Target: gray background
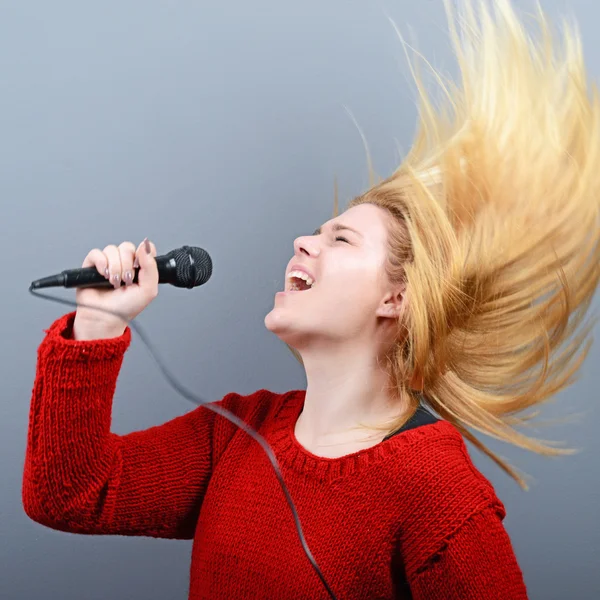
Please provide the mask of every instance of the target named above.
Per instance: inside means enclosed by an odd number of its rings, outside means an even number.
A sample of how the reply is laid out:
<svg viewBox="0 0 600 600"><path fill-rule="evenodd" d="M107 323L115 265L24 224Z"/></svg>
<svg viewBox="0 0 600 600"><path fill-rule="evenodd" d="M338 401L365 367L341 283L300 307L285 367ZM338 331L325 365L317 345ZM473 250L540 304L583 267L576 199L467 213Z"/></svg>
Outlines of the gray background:
<svg viewBox="0 0 600 600"><path fill-rule="evenodd" d="M342 107L348 105L367 135L378 172L387 176L411 141L415 118L414 97L401 47L386 15L392 16L407 35L413 30L421 50L439 68L453 70L441 0L305 0L290 2L257 0L79 1L0 1L0 242L3 259L2 398L0 405L2 492L0 496L0 599L186 599L191 542L79 536L51 531L29 520L21 508L20 494L30 395L35 373L36 350L46 326L70 308L31 297L26 290L31 280L79 265L90 248L150 236L162 253L185 244L201 245L211 252L216 270L208 285L191 292L162 285L159 298L139 320L184 385L214 401L230 391L248 393L263 387L280 391L304 386L303 370L281 342L264 328L263 319L271 307L296 236L311 231L331 216L333 181L337 176L344 203L369 185L359 133ZM568 459L547 459L491 442L492 446L533 476L531 492L524 493L488 460L472 450L477 466L491 479L508 510L506 521L533 600L596 599L600 591L600 569L598 400L600 347L596 344L578 382L543 412L549 418L577 412L578 420L542 429L542 437L567 441L584 451ZM118 382L113 431L123 433L161 423L193 408L164 382L141 340L134 338ZM591 75L600 73L600 44L595 41L600 13L597 1L541 2L553 16L566 8L580 20Z"/></svg>

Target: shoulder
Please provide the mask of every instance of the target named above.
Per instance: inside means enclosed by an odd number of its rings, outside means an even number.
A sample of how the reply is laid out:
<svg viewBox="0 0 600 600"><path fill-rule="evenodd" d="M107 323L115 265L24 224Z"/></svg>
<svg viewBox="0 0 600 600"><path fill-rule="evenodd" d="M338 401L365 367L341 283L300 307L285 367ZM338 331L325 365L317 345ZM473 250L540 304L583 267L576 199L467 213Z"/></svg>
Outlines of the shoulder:
<svg viewBox="0 0 600 600"><path fill-rule="evenodd" d="M411 490L405 490L410 498L420 496L421 501L429 499L438 505L443 500L450 501L456 494L464 504L488 503L497 499L492 483L474 466L464 438L455 426L445 420L438 420L410 430L403 434L404 438L401 451L397 453L396 469L400 471L404 479L411 479Z"/></svg>
<svg viewBox="0 0 600 600"><path fill-rule="evenodd" d="M476 515L483 512L495 514L500 521L505 517L505 507L497 496L492 484L473 464L463 437L456 427L446 421L441 420L436 423L417 428L406 433L405 443L398 459L396 469L402 482L400 497L398 535L401 553L418 562L423 561L434 553L466 523Z"/></svg>
<svg viewBox="0 0 600 600"><path fill-rule="evenodd" d="M218 401L210 403L211 406L204 405L198 409L202 411L207 410L211 413L210 419L214 419L213 434L213 451L216 461L220 458L235 438L241 437L247 440L246 426L264 435L266 430L270 428L281 408L293 394L292 392L278 393L264 389L260 389L251 393L245 394L234 392L228 393ZM228 419L232 415L237 418L238 422L233 422ZM223 408L226 413L222 413Z"/></svg>
<svg viewBox="0 0 600 600"><path fill-rule="evenodd" d="M248 424L254 429L258 429L274 420L280 412L281 407L298 397L298 391L291 391L279 393L264 389L260 389L248 394L242 394L233 392L226 394L221 400L210 404L223 408ZM238 428L223 416L218 416L217 420L225 427Z"/></svg>

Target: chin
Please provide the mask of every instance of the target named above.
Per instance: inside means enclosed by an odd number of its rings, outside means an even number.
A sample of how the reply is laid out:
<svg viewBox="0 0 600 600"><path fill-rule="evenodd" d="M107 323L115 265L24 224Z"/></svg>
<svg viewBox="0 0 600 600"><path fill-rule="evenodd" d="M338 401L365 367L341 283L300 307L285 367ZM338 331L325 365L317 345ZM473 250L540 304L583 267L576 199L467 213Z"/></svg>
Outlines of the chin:
<svg viewBox="0 0 600 600"><path fill-rule="evenodd" d="M285 315L285 311L280 308L275 307L265 316L264 321L265 326L268 330L277 335L282 335L285 331L290 329L291 323L291 319Z"/></svg>
<svg viewBox="0 0 600 600"><path fill-rule="evenodd" d="M287 315L285 310L280 308L275 308L265 316L264 321L265 326L269 331L273 333L283 342L295 348L297 348L302 345L302 339L306 340L307 333L298 330L294 325L296 324L291 317Z"/></svg>

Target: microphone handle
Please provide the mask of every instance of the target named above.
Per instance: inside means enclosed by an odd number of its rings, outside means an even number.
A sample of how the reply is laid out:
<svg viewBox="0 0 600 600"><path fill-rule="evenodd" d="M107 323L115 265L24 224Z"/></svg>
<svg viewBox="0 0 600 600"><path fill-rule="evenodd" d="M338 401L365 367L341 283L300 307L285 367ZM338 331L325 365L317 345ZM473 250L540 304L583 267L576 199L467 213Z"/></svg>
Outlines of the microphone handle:
<svg viewBox="0 0 600 600"><path fill-rule="evenodd" d="M95 267L88 267L86 268L70 269L62 271L63 272L59 275L63 277L63 287L68 288L87 288L91 287L98 288L114 288L111 282L98 272ZM134 274L132 283L137 283L138 279L139 267L132 270ZM125 286L125 282L121 281L121 286Z"/></svg>
<svg viewBox="0 0 600 600"><path fill-rule="evenodd" d="M80 268L63 270L59 276L63 276L63 281L62 285L67 288L86 288L90 287L103 288L113 288L113 284L97 271L96 267ZM177 271L177 267L175 259L169 255L155 257L159 278L158 284L171 283L176 279ZM132 283L138 283L138 279L139 267L133 269L133 278ZM121 286L125 286L125 282L121 281Z"/></svg>
<svg viewBox="0 0 600 600"><path fill-rule="evenodd" d="M65 270L58 274L46 277L32 282L31 289L38 289L52 287L79 288L88 288L92 287L109 289L115 287L104 276L97 271L96 267L82 267L83 268L69 269ZM177 286L178 282L177 263L172 252L166 255L155 257L159 279L158 284L172 284ZM133 278L132 283L138 283L138 279L139 267L134 269ZM121 286L127 285L121 281Z"/></svg>

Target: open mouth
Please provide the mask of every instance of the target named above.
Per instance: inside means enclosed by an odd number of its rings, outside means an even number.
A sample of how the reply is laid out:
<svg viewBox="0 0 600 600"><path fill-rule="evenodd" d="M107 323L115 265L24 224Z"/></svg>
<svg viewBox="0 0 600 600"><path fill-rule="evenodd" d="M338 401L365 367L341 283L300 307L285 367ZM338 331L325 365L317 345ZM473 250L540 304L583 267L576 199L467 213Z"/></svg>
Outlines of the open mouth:
<svg viewBox="0 0 600 600"><path fill-rule="evenodd" d="M304 273L300 271L291 271L288 275L289 291L295 292L306 291L311 289L315 284L311 277Z"/></svg>

